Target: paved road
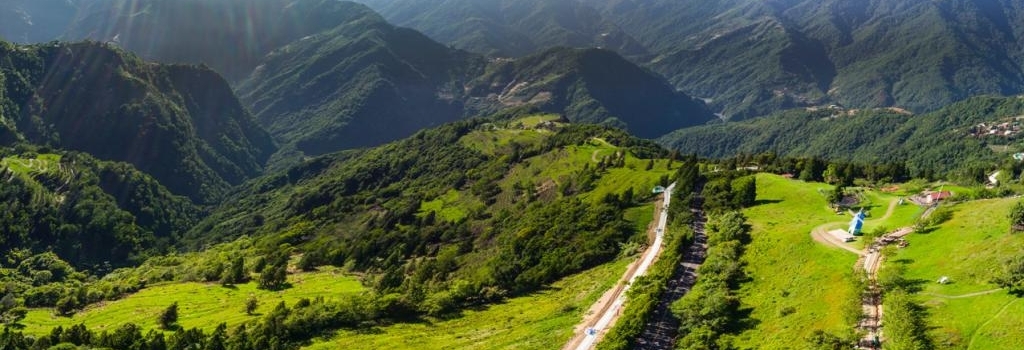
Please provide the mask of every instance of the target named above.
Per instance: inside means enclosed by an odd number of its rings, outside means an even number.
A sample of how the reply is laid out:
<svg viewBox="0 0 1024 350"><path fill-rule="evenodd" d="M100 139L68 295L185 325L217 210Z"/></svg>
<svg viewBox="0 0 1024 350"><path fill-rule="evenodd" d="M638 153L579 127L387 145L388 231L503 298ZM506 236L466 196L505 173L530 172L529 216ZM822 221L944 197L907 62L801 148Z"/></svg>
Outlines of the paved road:
<svg viewBox="0 0 1024 350"><path fill-rule="evenodd" d="M663 240L668 218L668 210L675 185L674 183L665 190L663 197L663 208L659 214L655 239L651 246L643 255L637 268L628 279L628 283L618 291L613 302L602 313L595 324L584 328L581 340L570 341L568 349L585 350L593 349L598 341L614 324L621 312L626 299L627 291L636 278L645 274L655 259L659 255L663 245Z"/></svg>

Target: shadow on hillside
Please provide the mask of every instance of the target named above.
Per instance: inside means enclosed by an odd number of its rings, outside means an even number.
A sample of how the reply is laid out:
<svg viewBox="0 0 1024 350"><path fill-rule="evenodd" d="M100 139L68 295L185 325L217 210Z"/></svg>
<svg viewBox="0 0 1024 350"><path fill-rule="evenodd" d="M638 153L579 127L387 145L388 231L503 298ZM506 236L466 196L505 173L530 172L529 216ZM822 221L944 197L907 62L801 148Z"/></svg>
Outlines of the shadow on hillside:
<svg viewBox="0 0 1024 350"><path fill-rule="evenodd" d="M734 315L726 328L730 334L738 334L744 331L756 328L761 322L761 321L751 316L754 310L753 307L742 307L735 310Z"/></svg>
<svg viewBox="0 0 1024 350"><path fill-rule="evenodd" d="M774 204L783 202L783 200L779 199L759 199L754 201L754 206L759 206L763 205Z"/></svg>

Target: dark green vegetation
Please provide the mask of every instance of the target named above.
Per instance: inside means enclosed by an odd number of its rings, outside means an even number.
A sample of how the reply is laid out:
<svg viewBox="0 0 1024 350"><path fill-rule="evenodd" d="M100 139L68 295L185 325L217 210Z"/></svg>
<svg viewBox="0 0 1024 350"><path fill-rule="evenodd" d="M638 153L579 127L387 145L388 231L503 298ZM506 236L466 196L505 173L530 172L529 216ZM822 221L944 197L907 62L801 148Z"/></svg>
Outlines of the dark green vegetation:
<svg viewBox="0 0 1024 350"><path fill-rule="evenodd" d="M783 0L769 2L676 0L583 0L601 10L603 14L659 56L650 64L689 94L716 99L713 103L731 117L754 117L777 107L835 102L852 107L900 106L918 112L926 112L973 95L1020 93L1024 87L1019 39L1024 33L1024 2L1019 0L934 2L900 1Z"/></svg>
<svg viewBox="0 0 1024 350"><path fill-rule="evenodd" d="M193 230L193 237L201 242L227 240L243 235L263 236L273 234L268 248L287 243L305 251L311 265L334 264L374 273L372 283L379 292L405 294L409 305L430 313L444 313L461 304L479 302L529 290L616 256L619 243L635 236L617 211L631 203L619 201L620 194L613 193L607 198L585 198L608 168L616 167L615 162L588 163L583 169L567 170L551 188L540 179L503 188L503 178L511 169L536 157L599 137L643 157L662 155L663 150L650 143L637 141L618 131L591 126L571 126L528 144L515 144L490 156L467 146L459 140L474 133L501 135L487 131L492 125L473 119L422 132L404 140L357 154L347 153L324 156L245 186L235 197ZM423 211L423 201L447 196L448 191L457 191L464 216L447 218L436 211Z"/></svg>
<svg viewBox="0 0 1024 350"><path fill-rule="evenodd" d="M511 107L524 104L535 105L543 110L562 114L573 122L608 124L627 130L634 135L646 138L658 137L676 129L705 123L715 118L702 103L676 91L660 77L632 64L613 52L594 49L554 49L513 61L499 62L488 67L485 73L473 81L469 88L472 96L495 105L489 108Z"/></svg>
<svg viewBox="0 0 1024 350"><path fill-rule="evenodd" d="M199 203L210 203L222 196L231 186L260 173L263 165L275 148L269 136L255 124L221 77L207 69L188 66L169 66L144 63L134 56L108 46L94 43L18 46L0 42L0 146L23 142L85 152L100 159L124 161L151 175L174 193L184 195Z"/></svg>
<svg viewBox="0 0 1024 350"><path fill-rule="evenodd" d="M186 198L173 195L153 178L140 172L128 164L97 160L83 153L45 154L19 147L20 151L0 149L0 176L3 184L0 188L0 248L4 253L0 261L0 281L4 294L15 296L14 304L32 307L55 307L56 314L70 314L88 304L119 297L143 287L146 283L137 279L95 281L95 277L111 272L112 268L136 264L149 257L164 254L200 218L200 210Z"/></svg>
<svg viewBox="0 0 1024 350"><path fill-rule="evenodd" d="M413 28L440 42L462 49L497 57L520 57L555 47L600 47L618 52L626 56L644 55L646 51L641 45L593 8L577 1L521 0L502 0L482 1L468 0L433 2L402 0L361 0L396 25Z"/></svg>
<svg viewBox="0 0 1024 350"><path fill-rule="evenodd" d="M597 348L602 350L621 349L632 349L635 345L635 340L639 337L666 288L666 284L681 260L683 251L693 240L693 232L687 226L681 226L678 231L669 230L664 250L652 266L646 275L638 277L631 286L628 295L628 303L615 325L598 344Z"/></svg>
<svg viewBox="0 0 1024 350"><path fill-rule="evenodd" d="M978 97L954 104L932 113L920 115L908 115L888 110L853 111L823 110L814 112L792 111L748 121L691 128L675 132L660 139L663 144L676 149L697 151L702 156L717 157L768 152L783 156L798 157L822 157L830 160L880 164L884 163L905 164L910 176L926 178L950 178L966 183L981 183L986 182L989 170L1005 169L1007 174L1020 173L1020 164L1011 158L1012 153L1023 151L1017 144L1020 135L1003 136L999 135L970 136L977 124L1020 123L1014 119L1024 113L1024 98ZM814 173L826 170L823 166Z"/></svg>
<svg viewBox="0 0 1024 350"><path fill-rule="evenodd" d="M515 61L486 61L483 57L446 47L412 30L395 27L373 13L289 45L269 56L264 65L239 87L239 94L252 108L259 121L285 145L284 158L296 151L313 156L343 149L376 145L410 135L418 130L475 115L488 114L511 108L536 108L542 111L562 114L571 122L603 123L624 128L642 137L656 137L680 127L701 124L715 118L700 103L676 91L661 78L632 64L614 53L595 49L554 49Z"/></svg>
<svg viewBox="0 0 1024 350"><path fill-rule="evenodd" d="M239 94L251 107L261 124L284 143L312 156L344 149L377 145L410 135L421 129L463 118L463 85L481 70L483 59L439 44L412 30L392 26L367 8L352 4L361 9L360 14L336 27L291 44L272 54L251 77L239 86Z"/></svg>
<svg viewBox="0 0 1024 350"><path fill-rule="evenodd" d="M138 261L151 253L163 251L189 227L198 220L199 210L185 198L173 195L153 179L127 164L101 161L80 153L72 153L62 156L35 156L33 152L3 156L0 169L5 184L0 190L2 213L0 226L5 230L0 245L7 254L7 259L17 264L28 253L38 253L51 250L78 267L94 267L104 265L122 266L131 261Z"/></svg>
<svg viewBox="0 0 1024 350"><path fill-rule="evenodd" d="M688 349L704 349L710 346L716 348L729 348L728 344L720 341L723 334L736 334L745 327L743 317L744 311L740 309L739 297L736 292L746 277L740 258L745 248L745 244L750 241L749 232L745 217L740 212L726 212L711 215L707 224L708 248L706 259L698 270L699 279L693 289L672 305L673 312L680 321L680 337L677 342L677 348Z"/></svg>

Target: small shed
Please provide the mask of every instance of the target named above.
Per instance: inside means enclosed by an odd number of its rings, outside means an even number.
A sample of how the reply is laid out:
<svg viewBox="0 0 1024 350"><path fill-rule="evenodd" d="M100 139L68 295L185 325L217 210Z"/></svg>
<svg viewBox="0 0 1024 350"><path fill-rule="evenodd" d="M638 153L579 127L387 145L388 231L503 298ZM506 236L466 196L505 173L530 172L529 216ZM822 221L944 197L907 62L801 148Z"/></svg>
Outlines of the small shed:
<svg viewBox="0 0 1024 350"><path fill-rule="evenodd" d="M659 194L665 192L665 187L658 185L660 186L656 186L652 189L652 193L657 194Z"/></svg>
<svg viewBox="0 0 1024 350"><path fill-rule="evenodd" d="M948 199L948 198L952 197L952 193L947 190L942 191L934 192L928 194L926 197L926 203L931 204L937 203L937 202Z"/></svg>

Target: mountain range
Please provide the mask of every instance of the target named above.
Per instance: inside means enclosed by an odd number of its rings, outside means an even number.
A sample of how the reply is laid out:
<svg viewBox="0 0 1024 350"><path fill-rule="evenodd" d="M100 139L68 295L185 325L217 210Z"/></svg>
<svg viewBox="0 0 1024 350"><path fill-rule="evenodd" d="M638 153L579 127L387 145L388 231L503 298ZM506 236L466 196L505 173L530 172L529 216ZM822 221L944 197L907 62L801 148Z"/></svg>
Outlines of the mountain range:
<svg viewBox="0 0 1024 350"><path fill-rule="evenodd" d="M199 203L214 203L232 186L261 173L265 163L276 147L269 135L259 127L233 94L228 83L215 72L203 67L146 63L130 53L105 44L89 43L19 46L0 42L0 103L3 128L0 139L10 143L23 142L85 152L105 160L124 161L153 176L175 193L187 196Z"/></svg>
<svg viewBox="0 0 1024 350"><path fill-rule="evenodd" d="M389 19L422 31L439 41L483 53L515 54L502 44L481 39L486 33L507 32L511 26L529 42L571 46L597 46L613 49L668 78L676 87L693 96L704 98L725 118L742 119L769 114L782 109L804 106L839 104L854 108L897 106L917 112L928 112L970 96L985 94L1015 94L1024 91L1024 59L1019 39L1024 32L1024 2L1017 0L979 0L936 2L899 1L781 0L766 1L630 0L527 1L512 5L496 0L458 6L460 15L453 18L434 15L447 5L456 8L455 1L436 3L412 0L377 0L365 2ZM586 18L609 29L599 31L630 45L624 47L595 40L588 42L550 34L554 32L574 32ZM552 18L521 30L516 21L508 24L501 18ZM530 3L535 12L520 9Z"/></svg>

